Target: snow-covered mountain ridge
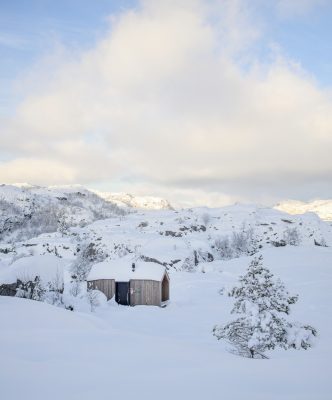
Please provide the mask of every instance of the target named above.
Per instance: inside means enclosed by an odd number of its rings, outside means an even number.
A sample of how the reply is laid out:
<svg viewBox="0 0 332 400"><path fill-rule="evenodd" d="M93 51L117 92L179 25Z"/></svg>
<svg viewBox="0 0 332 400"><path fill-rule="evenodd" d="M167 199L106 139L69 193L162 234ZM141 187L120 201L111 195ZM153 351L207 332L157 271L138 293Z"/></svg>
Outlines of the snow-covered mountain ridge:
<svg viewBox="0 0 332 400"><path fill-rule="evenodd" d="M17 240L20 236L24 237L28 236L33 237L41 233L52 232L72 226L83 226L91 223L97 220L110 217L116 215L122 215L126 213L123 209L121 209L114 203L108 202L81 186L53 187L44 187L25 184L9 185L2 184L0 187L0 240L6 236L15 236Z"/></svg>
<svg viewBox="0 0 332 400"><path fill-rule="evenodd" d="M106 201L117 205L122 208L149 210L170 210L174 208L167 199L155 196L141 196L128 193L105 192L93 189L88 189L81 185L78 184L74 185L50 186L42 188L51 191L59 191L60 193L65 192L77 192L77 191L93 193ZM32 185L28 183L17 183L4 186L12 186L21 189L29 190L33 191L37 189L42 189L41 186Z"/></svg>
<svg viewBox="0 0 332 400"><path fill-rule="evenodd" d="M173 209L172 205L170 204L168 200L159 197L149 196L137 196L132 194L126 193L120 193L104 192L93 190L92 191L105 200L116 204L121 207L135 208L145 210L169 210Z"/></svg>
<svg viewBox="0 0 332 400"><path fill-rule="evenodd" d="M313 212L317 214L322 220L332 221L332 200L317 200L310 202L303 202L295 200L290 200L281 202L274 207L275 209L286 212L290 214L303 214L307 212Z"/></svg>

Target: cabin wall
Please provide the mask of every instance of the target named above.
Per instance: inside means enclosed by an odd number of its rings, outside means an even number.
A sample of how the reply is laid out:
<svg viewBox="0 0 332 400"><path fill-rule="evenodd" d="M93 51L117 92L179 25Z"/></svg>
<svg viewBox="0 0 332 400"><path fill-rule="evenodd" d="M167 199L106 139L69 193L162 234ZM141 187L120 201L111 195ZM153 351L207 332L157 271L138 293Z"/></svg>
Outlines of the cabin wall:
<svg viewBox="0 0 332 400"><path fill-rule="evenodd" d="M150 280L130 280L130 303L132 306L139 305L150 305L161 306L161 282Z"/></svg>
<svg viewBox="0 0 332 400"><path fill-rule="evenodd" d="M95 289L99 290L105 294L107 298L107 300L109 300L114 296L115 292L115 281L110 279L102 279L98 280L88 281L88 289Z"/></svg>

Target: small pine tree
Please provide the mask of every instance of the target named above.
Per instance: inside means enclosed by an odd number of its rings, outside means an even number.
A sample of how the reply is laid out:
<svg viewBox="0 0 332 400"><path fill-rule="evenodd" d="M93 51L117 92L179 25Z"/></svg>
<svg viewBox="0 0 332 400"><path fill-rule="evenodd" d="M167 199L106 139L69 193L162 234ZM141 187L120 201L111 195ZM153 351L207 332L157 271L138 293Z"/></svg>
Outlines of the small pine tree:
<svg viewBox="0 0 332 400"><path fill-rule="evenodd" d="M58 215L57 226L57 231L59 232L64 236L68 234L69 225L67 222L66 216L64 210L61 210Z"/></svg>
<svg viewBox="0 0 332 400"><path fill-rule="evenodd" d="M317 336L317 331L312 327L308 325L302 326L296 323L290 323L283 316L290 314L290 306L298 300L298 296L292 296L288 293L283 284L280 280L274 281L273 276L268 269L263 266L263 258L260 256L251 262L245 275L240 277L239 281L240 285L232 289L228 295L236 299L231 313L239 314L239 318L223 326L214 326L213 333L218 339L225 339L229 341L233 347L235 353L245 357L254 358L267 358L264 354L265 351L274 349L280 347L285 349L294 348L301 348L306 349L310 347L313 336Z"/></svg>
<svg viewBox="0 0 332 400"><path fill-rule="evenodd" d="M35 279L34 284L35 282L31 298L34 300L39 301L43 301L44 299L45 294L46 290L42 283L42 282L39 276L38 275Z"/></svg>

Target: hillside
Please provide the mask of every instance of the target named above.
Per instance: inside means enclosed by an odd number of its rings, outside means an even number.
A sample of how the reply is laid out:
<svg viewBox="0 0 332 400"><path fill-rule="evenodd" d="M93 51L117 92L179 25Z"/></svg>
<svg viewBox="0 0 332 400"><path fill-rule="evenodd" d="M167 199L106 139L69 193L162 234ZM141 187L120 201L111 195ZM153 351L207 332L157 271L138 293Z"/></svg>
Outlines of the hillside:
<svg viewBox="0 0 332 400"><path fill-rule="evenodd" d="M303 202L294 200L285 201L280 203L275 206L275 209L286 212L290 214L303 214L307 212L311 212L315 213L323 220L332 221L332 200L317 200L310 202Z"/></svg>
<svg viewBox="0 0 332 400"><path fill-rule="evenodd" d="M87 193L81 201L82 195L78 195L81 206L87 204L88 209L78 208L79 219L59 229L58 225L53 226L54 231L40 232L44 225L39 225L37 231L31 230L29 222L25 230L28 234L24 237L21 230L17 230L5 237L0 245L0 261L10 263L12 258L27 255L55 254L65 258L74 259L77 254L77 248L91 242L103 253L106 258L115 259L131 253L136 256L153 258L167 266L179 270L188 269L196 270L200 268L200 263L207 260L235 258L250 255L261 249L291 245L319 246L332 245L332 227L314 214L290 215L273 209L255 206L236 205L215 209L202 208L179 210L151 211L143 211L127 214L121 213L116 205L109 208L97 197L98 204L102 205L102 218L92 222L96 216L96 211L92 212L90 200L96 200ZM24 207L31 207L32 200L28 196L28 201L22 201ZM67 214L73 215L71 209L65 209ZM46 205L50 204L47 190ZM112 214L111 218L105 218L108 212ZM35 196L35 192L28 191L30 196ZM61 204L62 200L56 200L54 204ZM22 211L19 216L28 215ZM15 197L15 205L20 197ZM38 214L40 219L46 214ZM86 223L89 215L91 223ZM35 231L41 234L32 236ZM80 219L84 211L84 220ZM5 218L2 223L7 223ZM51 191L53 197L55 192Z"/></svg>
<svg viewBox="0 0 332 400"><path fill-rule="evenodd" d="M42 233L60 231L72 226L84 226L96 220L98 220L116 215L124 215L126 212L115 204L102 199L95 194L80 186L54 187L42 187L25 184L15 185L3 185L0 185L0 240L18 240L35 236Z"/></svg>

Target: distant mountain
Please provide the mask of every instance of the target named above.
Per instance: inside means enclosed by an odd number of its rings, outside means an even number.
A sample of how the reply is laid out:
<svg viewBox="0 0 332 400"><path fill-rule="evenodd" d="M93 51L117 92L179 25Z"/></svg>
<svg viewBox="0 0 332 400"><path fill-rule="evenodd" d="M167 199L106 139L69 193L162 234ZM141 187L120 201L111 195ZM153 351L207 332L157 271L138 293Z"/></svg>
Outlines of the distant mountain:
<svg viewBox="0 0 332 400"><path fill-rule="evenodd" d="M118 207L116 204L106 201L94 193L78 185L58 187L47 187L35 186L27 184L20 184L8 185L2 184L0 187L0 239L7 238L13 240L17 240L18 236L27 237L32 237L42 233L60 231L66 227L79 226L83 226L98 220L126 214L126 211Z"/></svg>
<svg viewBox="0 0 332 400"><path fill-rule="evenodd" d="M332 200L317 200L310 202L304 202L293 200L288 200L290 201L285 201L278 204L274 207L275 209L286 212L290 214L302 214L308 212L313 212L317 214L322 220L332 221Z"/></svg>
<svg viewBox="0 0 332 400"><path fill-rule="evenodd" d="M139 209L150 210L172 210L173 208L169 202L165 199L159 197L145 196L137 196L127 193L115 193L94 191L96 194L105 200L116 204L121 207L135 208Z"/></svg>

